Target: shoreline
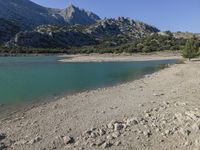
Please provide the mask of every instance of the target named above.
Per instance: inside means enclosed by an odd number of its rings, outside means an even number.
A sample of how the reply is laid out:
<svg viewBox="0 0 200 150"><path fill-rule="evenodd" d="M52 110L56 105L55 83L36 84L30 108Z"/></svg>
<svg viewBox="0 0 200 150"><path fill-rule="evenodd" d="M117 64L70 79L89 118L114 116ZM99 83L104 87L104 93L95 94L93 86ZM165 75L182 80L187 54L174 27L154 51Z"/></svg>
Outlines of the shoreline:
<svg viewBox="0 0 200 150"><path fill-rule="evenodd" d="M144 61L159 60L163 60L178 59L182 59L182 58L179 52L153 52L155 53L143 54L142 53L136 54L99 54L86 54L68 55L61 55L57 57L61 58L57 61L64 63L69 63L74 62L72 63L81 62L123 62L140 61Z"/></svg>
<svg viewBox="0 0 200 150"><path fill-rule="evenodd" d="M199 100L200 96L198 87L200 83L200 72L198 69L200 66L200 62L187 62L184 64L176 64L140 79L111 87L87 91L63 97L58 100L33 108L22 114L14 114L10 119L0 122L0 131L6 134L5 140L3 140L4 144L17 150L24 149L28 150L45 148L48 149L77 149L100 150L106 148L113 150L117 150L134 148L141 149L193 149L199 144L195 142L199 138L198 125L196 129L195 123L198 123L198 115L200 114ZM16 142L9 143L9 139Z"/></svg>
<svg viewBox="0 0 200 150"><path fill-rule="evenodd" d="M128 81L116 83L110 85L106 85L101 87L96 87L85 89L78 91L69 92L69 93L64 92L55 96L49 96L41 98L39 98L35 101L27 102L23 104L17 104L15 107L14 105L10 106L6 106L6 104L0 104L0 108L7 109L11 110L12 111L8 111L0 115L0 121L6 120L13 116L13 114L17 113L18 114L22 114L34 108L36 108L40 106L44 106L48 104L53 102L58 101L63 98L70 96L77 95L75 94L87 93L91 91L96 91L104 89L106 90L107 89L115 87L122 85L124 85L128 83L133 82L136 80L139 80L146 77L146 76L150 76L155 73L160 71L169 67L167 63L166 65L168 66L163 66L165 67L161 69L152 73L150 73L134 79L132 79ZM154 59L157 60L166 60L163 58L159 58L161 59ZM178 59L178 57L177 56L178 61L180 60L181 63L182 59ZM117 60L113 62L117 62L119 60ZM154 61L152 60L147 60L148 61ZM173 65L175 64L170 64L170 66ZM179 62L175 63L178 64L179 64ZM145 61L145 60L141 60L141 61ZM171 59L173 59L172 57ZM91 62L93 62L92 60ZM106 60L105 62L107 62ZM170 58L169 59L170 61ZM21 108L18 108L19 107Z"/></svg>

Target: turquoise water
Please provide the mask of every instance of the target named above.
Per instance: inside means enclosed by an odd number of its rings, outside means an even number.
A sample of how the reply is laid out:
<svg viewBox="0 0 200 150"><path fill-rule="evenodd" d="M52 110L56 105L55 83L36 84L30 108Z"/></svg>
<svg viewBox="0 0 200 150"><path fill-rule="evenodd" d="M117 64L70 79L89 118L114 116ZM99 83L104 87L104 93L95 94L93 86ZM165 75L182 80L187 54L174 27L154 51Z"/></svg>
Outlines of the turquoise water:
<svg viewBox="0 0 200 150"><path fill-rule="evenodd" d="M160 64L169 64L176 63L176 60L149 61L135 62L108 62L96 63L92 62L88 63L62 63L57 61L59 58L55 56L40 56L38 57L0 57L0 104L10 104L21 103L40 100L46 97L53 96L91 89L100 87L109 86L119 83L126 82L143 76L147 74L152 73L160 69Z"/></svg>

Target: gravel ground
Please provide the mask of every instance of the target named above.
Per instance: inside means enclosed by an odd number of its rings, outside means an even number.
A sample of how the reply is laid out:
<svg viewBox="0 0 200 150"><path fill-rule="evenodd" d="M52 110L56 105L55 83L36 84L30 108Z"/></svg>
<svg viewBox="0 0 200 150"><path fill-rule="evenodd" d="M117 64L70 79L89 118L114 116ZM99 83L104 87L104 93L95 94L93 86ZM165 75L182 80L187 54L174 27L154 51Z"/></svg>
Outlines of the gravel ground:
<svg viewBox="0 0 200 150"><path fill-rule="evenodd" d="M48 150L52 149L65 150L99 150L103 149L118 150L141 150L146 149L159 150L174 149L183 150L200 149L200 68L200 62L196 61L194 62L187 62L184 64L177 64L170 67L138 80L112 87L88 91L61 98L56 101L45 104L20 113L14 114L0 121L0 150L4 149L23 150Z"/></svg>

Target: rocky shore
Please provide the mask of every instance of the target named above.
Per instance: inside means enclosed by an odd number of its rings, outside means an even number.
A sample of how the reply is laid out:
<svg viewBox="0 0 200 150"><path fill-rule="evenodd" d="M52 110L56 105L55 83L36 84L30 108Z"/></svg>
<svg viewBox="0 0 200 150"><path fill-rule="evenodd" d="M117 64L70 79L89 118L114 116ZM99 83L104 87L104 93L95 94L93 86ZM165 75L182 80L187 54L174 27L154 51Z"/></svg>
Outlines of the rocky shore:
<svg viewBox="0 0 200 150"><path fill-rule="evenodd" d="M52 149L65 150L99 150L103 149L118 150L154 149L172 150L176 149L181 150L200 149L200 93L200 69L200 62L197 61L193 62L187 62L184 64L177 64L153 74L145 76L143 79L138 80L112 87L99 89L67 96L50 103L36 107L22 113L17 113L0 121L0 149L17 150L25 149L28 150L47 150Z"/></svg>
<svg viewBox="0 0 200 150"><path fill-rule="evenodd" d="M90 54L68 55L59 55L60 59L59 61L64 63L77 62L112 62L121 61L126 62L137 61L141 61L158 60L176 59L182 59L181 53L177 51L171 52L168 51L164 52L157 52L146 54L139 53L137 54L125 54L127 53L121 54Z"/></svg>

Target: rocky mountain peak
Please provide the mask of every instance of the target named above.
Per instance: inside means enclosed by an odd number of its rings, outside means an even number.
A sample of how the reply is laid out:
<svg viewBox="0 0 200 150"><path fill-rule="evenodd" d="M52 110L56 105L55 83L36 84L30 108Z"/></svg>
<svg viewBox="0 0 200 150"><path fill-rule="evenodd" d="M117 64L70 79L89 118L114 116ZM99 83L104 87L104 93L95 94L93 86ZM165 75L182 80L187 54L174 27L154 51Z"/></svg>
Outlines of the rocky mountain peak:
<svg viewBox="0 0 200 150"><path fill-rule="evenodd" d="M92 24L96 22L98 20L100 20L100 17L93 13L80 8L75 6L76 5L70 4L69 4L67 8L61 11L61 17L62 15L67 23L68 21L68 23L73 25L76 24L81 24L85 25L88 24Z"/></svg>

